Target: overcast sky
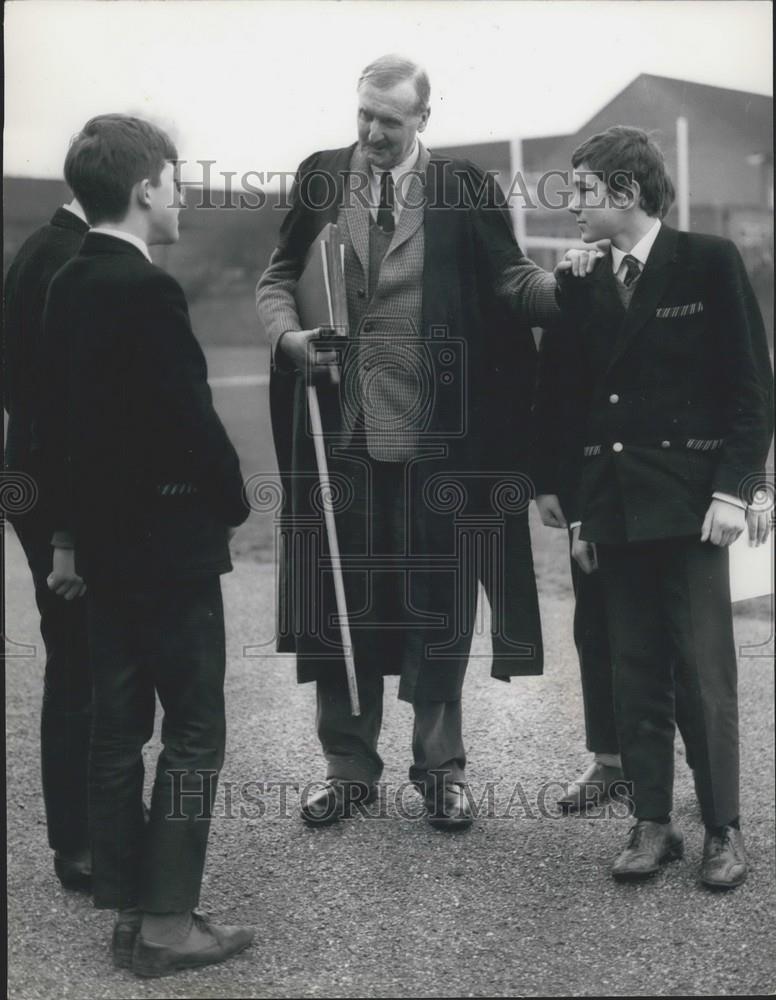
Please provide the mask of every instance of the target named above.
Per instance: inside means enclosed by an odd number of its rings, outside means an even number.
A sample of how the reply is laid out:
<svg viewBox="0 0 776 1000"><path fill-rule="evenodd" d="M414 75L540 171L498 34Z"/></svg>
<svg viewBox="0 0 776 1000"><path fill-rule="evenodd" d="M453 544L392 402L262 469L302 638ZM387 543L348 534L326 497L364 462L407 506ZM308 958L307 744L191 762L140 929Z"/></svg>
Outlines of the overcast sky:
<svg viewBox="0 0 776 1000"><path fill-rule="evenodd" d="M432 84L432 114L426 136L429 146L574 131L641 71L762 93L772 93L771 3L676 0L633 2L443 2L357 0L353 2L241 0L118 0L11 0L5 7L5 174L59 177L68 140L91 115L117 110L151 117L173 130L184 159L215 159L219 170L289 171L312 149L348 144L355 136L355 82L362 66L389 50L404 54L426 65Z"/></svg>

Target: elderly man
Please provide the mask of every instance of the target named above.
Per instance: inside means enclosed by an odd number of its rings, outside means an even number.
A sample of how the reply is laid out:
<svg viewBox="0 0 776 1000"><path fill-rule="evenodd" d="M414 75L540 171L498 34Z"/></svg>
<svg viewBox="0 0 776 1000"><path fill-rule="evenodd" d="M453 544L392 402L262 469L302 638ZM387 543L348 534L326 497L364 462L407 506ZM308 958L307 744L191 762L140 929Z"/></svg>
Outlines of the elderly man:
<svg viewBox="0 0 776 1000"><path fill-rule="evenodd" d="M557 319L555 278L521 255L499 187L471 163L437 158L418 141L430 116L428 77L420 67L402 58L386 55L364 69L358 83L358 141L350 147L315 153L300 165L279 243L257 288L257 309L272 346L271 406L274 437L283 487L278 650L296 652L299 682L317 680L317 731L327 763L327 782L302 805L305 820L321 824L350 815L355 801L371 801L383 766L378 753L384 674L400 674L399 697L414 705L412 780L424 796L430 823L446 830L467 827L473 819L464 786L466 757L462 737L461 691L475 623L478 584L483 583L492 611L493 677L542 673L542 640L526 513L531 493L526 468L536 347L529 327ZM336 223L343 239L350 338L343 349L307 360L316 330L302 330L293 295L312 241L328 222ZM305 395L305 377L317 378L335 360L340 366L340 381L319 388L362 714L351 715Z"/></svg>

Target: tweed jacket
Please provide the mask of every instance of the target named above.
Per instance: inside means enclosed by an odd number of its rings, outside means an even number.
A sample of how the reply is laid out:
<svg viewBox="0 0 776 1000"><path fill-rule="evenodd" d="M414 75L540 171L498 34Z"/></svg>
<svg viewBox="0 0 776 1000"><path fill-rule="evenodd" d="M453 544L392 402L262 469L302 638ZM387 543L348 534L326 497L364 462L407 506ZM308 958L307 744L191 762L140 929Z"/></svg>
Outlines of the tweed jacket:
<svg viewBox="0 0 776 1000"><path fill-rule="evenodd" d="M279 340L286 331L301 329L292 294L311 243L327 222L344 222L351 341L346 346L356 359L337 387L318 389L327 445L347 439L351 397L361 405L368 394L369 414L362 408L364 423L371 421L369 449L389 439L390 420L411 410L396 390L411 387L408 395L421 411L418 455L410 459L419 497L431 497L445 475L461 505L428 507L421 501L411 507L419 538L433 530L453 538L464 523L491 526L500 541L487 544L476 570L493 607L493 676L541 673L542 643L527 521L530 484L526 475L536 350L529 324L542 325L558 317L554 279L523 256L515 241L508 211L496 182L472 164L428 155L419 208L408 196L374 289L368 284L368 211L347 198L356 146L312 154L300 167L277 247L257 287L257 310L274 351L269 392L273 433L282 485L278 650L296 651L299 680L314 680L321 671L304 658L312 637L288 625L299 620L296 596L305 585L292 561L294 531L321 516L308 494L317 477L302 376L287 369ZM420 323L414 343L408 344L386 303L401 301L400 322L408 326L417 314L417 298L404 287L412 273L420 278ZM371 376L369 352L375 344L393 361L398 345L409 348L397 373L387 363ZM412 363L422 350L426 365L413 382ZM453 697L463 678L459 671L442 697ZM408 420L401 433L418 428Z"/></svg>

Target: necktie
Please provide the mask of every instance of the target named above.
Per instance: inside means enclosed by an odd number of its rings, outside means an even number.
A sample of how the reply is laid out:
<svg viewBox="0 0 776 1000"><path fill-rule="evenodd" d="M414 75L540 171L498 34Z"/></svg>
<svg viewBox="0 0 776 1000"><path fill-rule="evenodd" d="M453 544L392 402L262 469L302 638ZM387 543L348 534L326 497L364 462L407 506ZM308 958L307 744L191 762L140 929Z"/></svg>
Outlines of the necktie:
<svg viewBox="0 0 776 1000"><path fill-rule="evenodd" d="M626 289L630 289L639 277L641 272L641 266L638 260L629 254L624 257L623 262L626 270L622 278L622 283Z"/></svg>
<svg viewBox="0 0 776 1000"><path fill-rule="evenodd" d="M394 185L392 175L389 170L381 174L381 188L380 201L377 216L377 225L386 233L393 233L395 228L394 213Z"/></svg>

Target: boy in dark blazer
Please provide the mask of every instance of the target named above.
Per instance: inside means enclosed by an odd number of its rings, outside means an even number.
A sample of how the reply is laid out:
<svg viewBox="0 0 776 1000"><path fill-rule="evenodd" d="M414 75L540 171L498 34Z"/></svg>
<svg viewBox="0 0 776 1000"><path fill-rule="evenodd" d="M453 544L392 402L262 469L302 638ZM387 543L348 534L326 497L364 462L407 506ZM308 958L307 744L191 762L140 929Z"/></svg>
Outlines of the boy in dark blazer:
<svg viewBox="0 0 776 1000"><path fill-rule="evenodd" d="M738 709L727 547L747 528L747 506L762 477L772 432L772 375L762 319L738 250L727 239L675 231L659 221L670 185L661 152L643 131L617 126L586 141L573 153L574 195L570 207L586 243L610 239L611 249L586 281L565 280L560 297L569 328L564 358L575 374L577 411L566 427L574 465L567 517L573 526L572 554L585 572L601 573L612 657L615 715L625 778L632 782L636 823L612 873L621 880L645 878L683 851L682 835L671 822L675 704L683 705L685 736L706 831L700 880L710 888L732 888L745 881L747 866L739 819ZM760 543L767 533L767 518L749 515L750 540Z"/></svg>
<svg viewBox="0 0 776 1000"><path fill-rule="evenodd" d="M91 680L88 658L85 602L81 600L83 585L79 580L64 593L53 593L46 584L52 569L51 520L40 491L42 476L40 447L37 439L36 386L41 363L40 352L44 303L49 284L55 273L76 254L89 227L81 207L75 199L57 209L49 222L31 235L21 246L7 273L4 295L5 366L5 407L9 415L4 464L9 473L31 478L30 496L36 499L31 509L9 516L26 555L33 580L46 656L41 717L41 775L49 844L54 851L54 867L63 887L86 891L91 888L91 857L89 847L87 803L87 778L91 708Z"/></svg>
<svg viewBox="0 0 776 1000"><path fill-rule="evenodd" d="M78 573L86 583L94 690L94 709L89 798L95 906L119 910L113 938L113 962L146 977L220 961L248 946L253 936L250 928L217 926L196 914L215 788L224 753L224 624L219 575L231 569L227 530L248 516L238 458L212 405L204 356L191 329L185 297L177 282L151 262L147 246L176 242L182 199L175 176L176 149L165 134L147 122L117 114L93 118L72 142L64 171L92 226L80 251L51 282L44 319L44 352L48 367L41 404L44 455L54 473L50 486L54 519L52 588ZM143 816L143 746L152 736L156 694L163 707L162 743L147 826Z"/></svg>

